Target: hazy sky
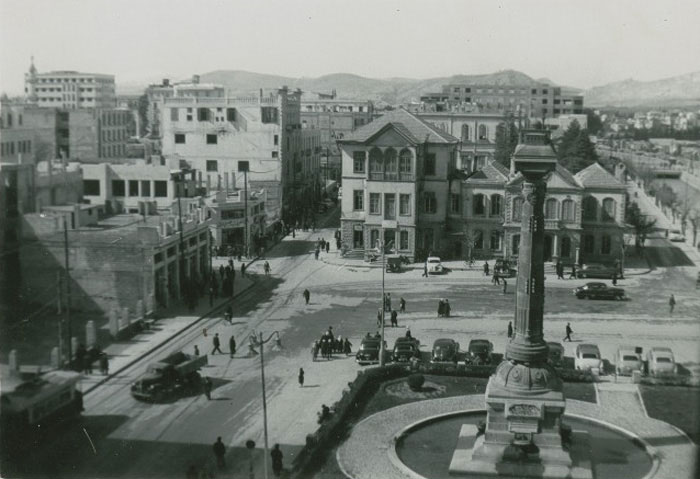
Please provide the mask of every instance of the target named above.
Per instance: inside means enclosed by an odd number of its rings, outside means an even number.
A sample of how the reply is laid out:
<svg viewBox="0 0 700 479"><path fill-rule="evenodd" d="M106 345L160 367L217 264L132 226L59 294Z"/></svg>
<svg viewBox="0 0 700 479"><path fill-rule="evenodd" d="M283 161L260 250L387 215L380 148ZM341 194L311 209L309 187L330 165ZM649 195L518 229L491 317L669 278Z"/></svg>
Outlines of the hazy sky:
<svg viewBox="0 0 700 479"><path fill-rule="evenodd" d="M652 80L700 70L700 0L677 1L621 0L420 1L416 0L287 0L273 1L247 0L0 0L0 90L14 95L23 91L23 77L33 53L39 72L60 69L115 74L117 83L151 81L162 77L181 78L218 69L236 69L298 77L344 72L379 78L397 76L423 78L461 74L488 73L504 69L517 69L535 78L546 77L559 84L586 87L629 78Z"/></svg>

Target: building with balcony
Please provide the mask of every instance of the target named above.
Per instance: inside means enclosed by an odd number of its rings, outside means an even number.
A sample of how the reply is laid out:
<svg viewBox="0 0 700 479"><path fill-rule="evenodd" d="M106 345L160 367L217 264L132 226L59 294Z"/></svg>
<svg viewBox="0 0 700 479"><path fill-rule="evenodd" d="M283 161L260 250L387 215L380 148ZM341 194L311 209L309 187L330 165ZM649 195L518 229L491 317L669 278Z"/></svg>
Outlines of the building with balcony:
<svg viewBox="0 0 700 479"><path fill-rule="evenodd" d="M115 79L114 75L87 73L72 71L55 71L43 73L39 73L36 68L32 57L31 64L29 70L25 75L25 94L28 101L42 107L66 109L72 110L86 108L116 108Z"/></svg>
<svg viewBox="0 0 700 479"><path fill-rule="evenodd" d="M343 193L341 204L341 239L344 250L368 257L382 240L388 249L413 258L426 256L429 251L439 251L445 244L443 235L448 221L449 185L450 174L455 168L458 140L447 133L403 109L391 111L338 141L342 153Z"/></svg>
<svg viewBox="0 0 700 479"><path fill-rule="evenodd" d="M265 95L232 98L226 97L170 97L161 100L163 136L163 154L169 158L185 159L194 169L201 170L207 184L240 189L246 177L251 189L265 189L267 196L266 208L268 225L286 219L299 218L312 204L320 188L319 154L320 130L302 130L300 115L300 89L292 93L284 86Z"/></svg>
<svg viewBox="0 0 700 479"><path fill-rule="evenodd" d="M226 252L231 248L238 251L244 251L244 246L249 244L254 252L263 244L263 238L267 234L265 216L265 191L248 191L247 203L244 190L238 190L232 193L221 191L206 198L204 202L208 210L207 216L211 219L211 229L213 245Z"/></svg>

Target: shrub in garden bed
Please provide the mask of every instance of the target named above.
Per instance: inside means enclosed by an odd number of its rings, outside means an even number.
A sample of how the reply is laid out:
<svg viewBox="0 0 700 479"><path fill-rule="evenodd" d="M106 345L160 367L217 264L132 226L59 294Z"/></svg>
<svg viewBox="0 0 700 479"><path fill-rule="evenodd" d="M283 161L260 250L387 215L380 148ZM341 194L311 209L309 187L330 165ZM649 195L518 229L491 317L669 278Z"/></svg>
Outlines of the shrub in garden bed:
<svg viewBox="0 0 700 479"><path fill-rule="evenodd" d="M420 391L425 381L424 375L419 373L415 373L408 376L407 381L409 386L412 391Z"/></svg>

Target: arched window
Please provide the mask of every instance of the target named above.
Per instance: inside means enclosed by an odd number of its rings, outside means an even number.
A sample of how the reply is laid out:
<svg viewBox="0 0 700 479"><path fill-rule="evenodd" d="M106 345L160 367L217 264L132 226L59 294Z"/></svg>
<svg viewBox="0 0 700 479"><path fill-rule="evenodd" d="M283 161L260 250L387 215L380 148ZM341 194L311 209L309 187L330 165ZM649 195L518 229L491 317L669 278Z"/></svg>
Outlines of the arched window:
<svg viewBox="0 0 700 479"><path fill-rule="evenodd" d="M461 137L462 141L469 141L469 125L465 124L463 124L461 128Z"/></svg>
<svg viewBox="0 0 700 479"><path fill-rule="evenodd" d="M498 194L492 194L490 200L490 216L497 216L502 214L502 196Z"/></svg>
<svg viewBox="0 0 700 479"><path fill-rule="evenodd" d="M601 254L608 255L611 253L612 247L611 240L611 236L607 234L603 234L601 238Z"/></svg>
<svg viewBox="0 0 700 479"><path fill-rule="evenodd" d="M490 249L493 251L500 251L502 247L502 233L499 231L494 231L491 231L490 240Z"/></svg>
<svg viewBox="0 0 700 479"><path fill-rule="evenodd" d="M590 254L594 253L595 245L595 238L593 235L587 234L589 235L584 235L583 240L583 249L584 253Z"/></svg>
<svg viewBox="0 0 700 479"><path fill-rule="evenodd" d="M565 199L562 204L562 220L567 221L574 221L574 201L570 199Z"/></svg>
<svg viewBox="0 0 700 479"><path fill-rule="evenodd" d="M384 176L385 180L394 180L394 181L398 179L398 168L397 155L396 151L392 148L387 148L384 153L384 168L385 174Z"/></svg>
<svg viewBox="0 0 700 479"><path fill-rule="evenodd" d="M485 215L485 196L482 194L478 194L473 196L473 214L476 216Z"/></svg>
<svg viewBox="0 0 700 479"><path fill-rule="evenodd" d="M478 130L478 139L481 140L486 140L488 131L486 125L481 124L483 125L479 125Z"/></svg>
<svg viewBox="0 0 700 479"><path fill-rule="evenodd" d="M369 156L370 178L371 179L379 180L383 179L383 156L381 151L377 148L373 148L370 152Z"/></svg>
<svg viewBox="0 0 700 479"><path fill-rule="evenodd" d="M512 217L513 221L519 221L521 220L523 201L524 200L520 197L516 197L513 201L513 208Z"/></svg>
<svg viewBox="0 0 700 479"><path fill-rule="evenodd" d="M607 221L611 222L615 220L616 204L614 198L605 198L602 203L603 208L602 209L602 213L603 221Z"/></svg>
<svg viewBox="0 0 700 479"><path fill-rule="evenodd" d="M411 151L407 149L403 149L400 153L399 160L399 171L400 175L410 175L412 171L412 155ZM410 176L405 178L401 178L403 179L410 180Z"/></svg>
<svg viewBox="0 0 700 479"><path fill-rule="evenodd" d="M484 243L483 232L480 230L475 230L474 233L474 248L478 250L480 250L484 248Z"/></svg>
<svg viewBox="0 0 700 479"><path fill-rule="evenodd" d="M562 238L561 243L561 257L564 258L570 258L571 256L571 239L567 236L566 236Z"/></svg>
<svg viewBox="0 0 700 479"><path fill-rule="evenodd" d="M593 220L593 221L597 219L597 215L598 203L596 198L591 196L586 196L583 201L583 219L586 220Z"/></svg>
<svg viewBox="0 0 700 479"><path fill-rule="evenodd" d="M548 198L545 203L545 218L550 219L557 219L557 211L558 201L554 198Z"/></svg>

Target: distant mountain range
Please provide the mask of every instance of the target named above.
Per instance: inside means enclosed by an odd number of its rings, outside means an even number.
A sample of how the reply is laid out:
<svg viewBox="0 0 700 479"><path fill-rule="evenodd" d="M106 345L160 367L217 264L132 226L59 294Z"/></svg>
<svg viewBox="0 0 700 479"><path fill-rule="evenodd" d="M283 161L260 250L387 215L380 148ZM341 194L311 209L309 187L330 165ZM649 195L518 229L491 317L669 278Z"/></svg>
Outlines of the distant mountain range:
<svg viewBox="0 0 700 479"><path fill-rule="evenodd" d="M220 70L200 74L200 82L221 84L234 94L252 94L261 89L277 88L285 85L291 88L299 88L308 93L329 93L335 89L340 99L367 99L378 103L395 104L419 100L422 94L441 91L443 85L454 83L475 83L489 85L507 85L530 86L540 82L556 85L551 80L544 78L536 80L519 71L507 70L489 74L473 75L458 75L420 80L407 78L374 79L346 73L330 74L315 78L305 77L298 78L236 70ZM700 104L700 71L670 78L647 82L628 80L606 84L583 91L585 105L593 107L616 106L624 107L647 106L686 106L692 104ZM137 93L139 89L135 83L118 86L121 93ZM572 87L562 87L574 90L582 90Z"/></svg>

